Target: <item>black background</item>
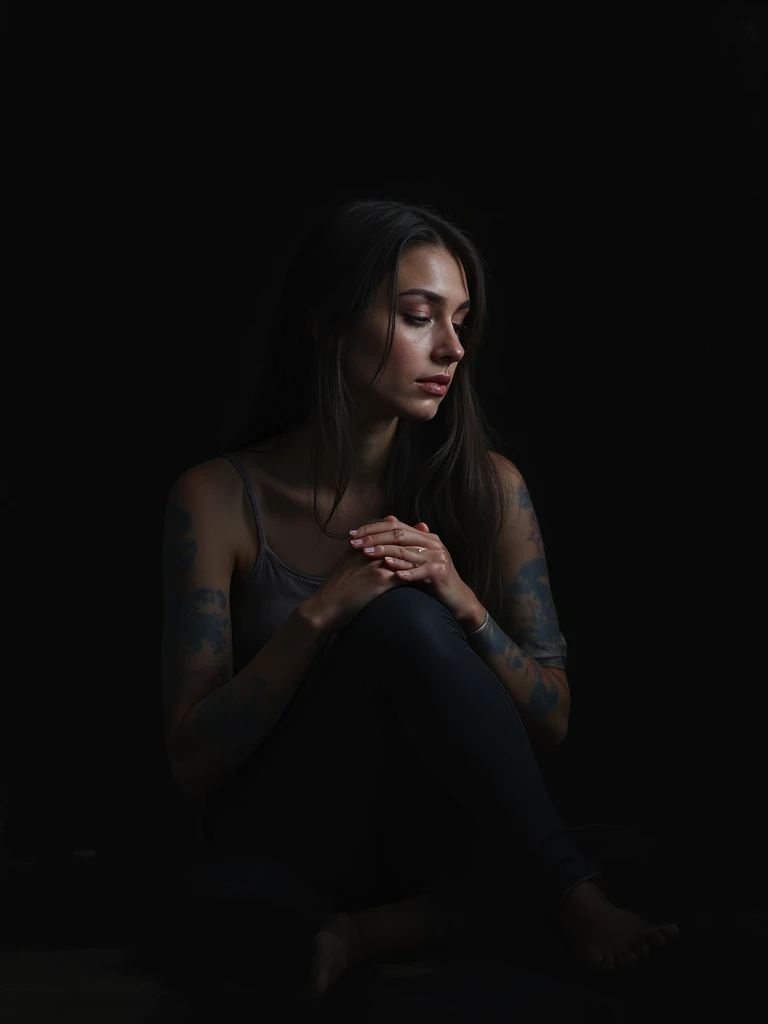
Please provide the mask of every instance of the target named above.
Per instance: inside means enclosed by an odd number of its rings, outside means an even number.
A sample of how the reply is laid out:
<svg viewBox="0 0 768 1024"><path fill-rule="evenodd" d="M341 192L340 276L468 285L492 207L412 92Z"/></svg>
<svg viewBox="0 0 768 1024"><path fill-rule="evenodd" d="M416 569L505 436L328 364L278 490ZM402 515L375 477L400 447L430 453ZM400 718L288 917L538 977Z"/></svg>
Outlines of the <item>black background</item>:
<svg viewBox="0 0 768 1024"><path fill-rule="evenodd" d="M470 39L416 44L413 27L377 60L367 38L297 51L261 40L254 55L228 53L236 26L217 25L216 44L198 26L133 26L135 47L102 26L88 26L92 48L69 22L65 58L56 45L56 25L27 38L28 62L17 85L20 183L11 203L22 224L12 274L17 302L17 370L6 382L16 527L6 535L14 579L6 647L3 829L8 863L49 863L90 851L127 879L180 852L190 827L164 758L160 702L160 540L166 492L179 471L227 448L247 414L272 316L270 300L289 255L317 205L374 195L430 204L471 233L489 264L491 326L477 374L483 407L528 481L542 528L561 627L568 641L573 708L569 738L546 760L545 773L569 823L632 823L666 837L704 886L755 892L762 820L757 782L763 763L762 572L756 564L762 448L756 440L764 333L756 304L765 183L760 159L764 4L716 4L642 13L638 5L600 15L548 5L522 15L487 60Z"/></svg>

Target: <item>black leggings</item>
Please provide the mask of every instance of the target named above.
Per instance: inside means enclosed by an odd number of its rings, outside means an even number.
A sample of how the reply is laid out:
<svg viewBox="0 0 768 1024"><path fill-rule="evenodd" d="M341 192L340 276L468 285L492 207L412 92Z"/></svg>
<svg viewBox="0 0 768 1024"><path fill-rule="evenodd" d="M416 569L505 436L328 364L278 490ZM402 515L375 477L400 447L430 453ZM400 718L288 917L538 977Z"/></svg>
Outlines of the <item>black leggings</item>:
<svg viewBox="0 0 768 1024"><path fill-rule="evenodd" d="M252 879L252 892L265 887L276 909L293 900L309 937L333 910L351 911L424 892L443 917L461 929L486 915L505 918L515 904L534 905L545 915L554 913L562 897L577 883L600 874L575 845L546 790L521 719L505 688L472 648L448 609L417 585L396 587L369 603L350 625L332 636L315 659L300 688L264 744L210 803L204 826L211 857L209 868L229 892Z"/></svg>

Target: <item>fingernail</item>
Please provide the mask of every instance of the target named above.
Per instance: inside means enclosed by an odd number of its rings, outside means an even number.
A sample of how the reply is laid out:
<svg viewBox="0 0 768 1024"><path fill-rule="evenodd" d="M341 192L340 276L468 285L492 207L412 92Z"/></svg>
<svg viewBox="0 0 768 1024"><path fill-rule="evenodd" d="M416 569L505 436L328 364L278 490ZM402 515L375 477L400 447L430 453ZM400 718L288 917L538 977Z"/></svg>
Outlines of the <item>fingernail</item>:
<svg viewBox="0 0 768 1024"><path fill-rule="evenodd" d="M357 534L357 530L351 530L350 529L349 534L354 536L355 535Z"/></svg>

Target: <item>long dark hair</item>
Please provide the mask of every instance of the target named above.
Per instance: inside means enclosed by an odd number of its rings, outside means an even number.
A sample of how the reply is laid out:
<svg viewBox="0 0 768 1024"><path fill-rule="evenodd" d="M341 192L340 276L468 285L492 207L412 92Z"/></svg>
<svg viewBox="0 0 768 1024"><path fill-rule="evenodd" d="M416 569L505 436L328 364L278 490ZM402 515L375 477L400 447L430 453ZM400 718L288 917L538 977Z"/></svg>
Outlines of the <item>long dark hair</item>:
<svg viewBox="0 0 768 1024"><path fill-rule="evenodd" d="M261 442L309 421L313 495L312 520L325 536L343 539L326 528L348 485L353 454L354 403L343 375L344 341L371 310L382 282L389 277L389 325L386 349L371 386L387 364L395 331L398 271L403 254L416 245L434 245L453 253L463 264L472 303L460 341L465 353L456 367L452 384L433 420L419 423L400 417L385 469L386 512L411 525L423 520L446 546L460 575L495 619L501 614L503 586L496 547L504 516L504 494L501 479L489 451L489 436L497 452L502 446L481 410L473 382L474 363L486 326L486 266L471 238L430 208L386 199L349 201L318 218L299 247L287 271L276 314L271 347L253 417L232 449L252 449ZM329 517L321 522L318 505L320 447L336 472L336 493Z"/></svg>

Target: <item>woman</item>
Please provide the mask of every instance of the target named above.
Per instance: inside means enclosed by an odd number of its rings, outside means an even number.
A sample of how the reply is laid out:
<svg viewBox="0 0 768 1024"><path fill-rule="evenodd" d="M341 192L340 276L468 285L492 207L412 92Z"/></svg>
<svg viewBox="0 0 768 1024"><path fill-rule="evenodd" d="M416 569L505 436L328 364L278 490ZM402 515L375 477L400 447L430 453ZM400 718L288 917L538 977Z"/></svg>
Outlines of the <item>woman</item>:
<svg viewBox="0 0 768 1024"><path fill-rule="evenodd" d="M248 436L229 454L195 466L176 479L169 496L164 539L164 699L169 757L180 788L202 807L206 839L221 885L265 958L306 978L314 995L326 993L349 966L380 955L460 943L500 918L500 893L519 917L522 892L534 894L529 924L542 919L589 965L608 969L636 961L678 934L675 924L653 925L607 899L595 868L575 847L545 789L530 745L556 745L567 732L569 703L565 648L549 586L544 548L526 483L513 463L488 447L488 429L473 389L471 370L484 329L486 303L483 261L468 237L432 210L390 201L358 201L340 207L310 230L288 270L269 364ZM410 823L391 826L403 799L419 794ZM417 864L433 829L433 861ZM407 881L391 867L395 861L415 869ZM243 912L245 891L256 895L253 915ZM425 837L415 830L422 811L430 825Z"/></svg>

